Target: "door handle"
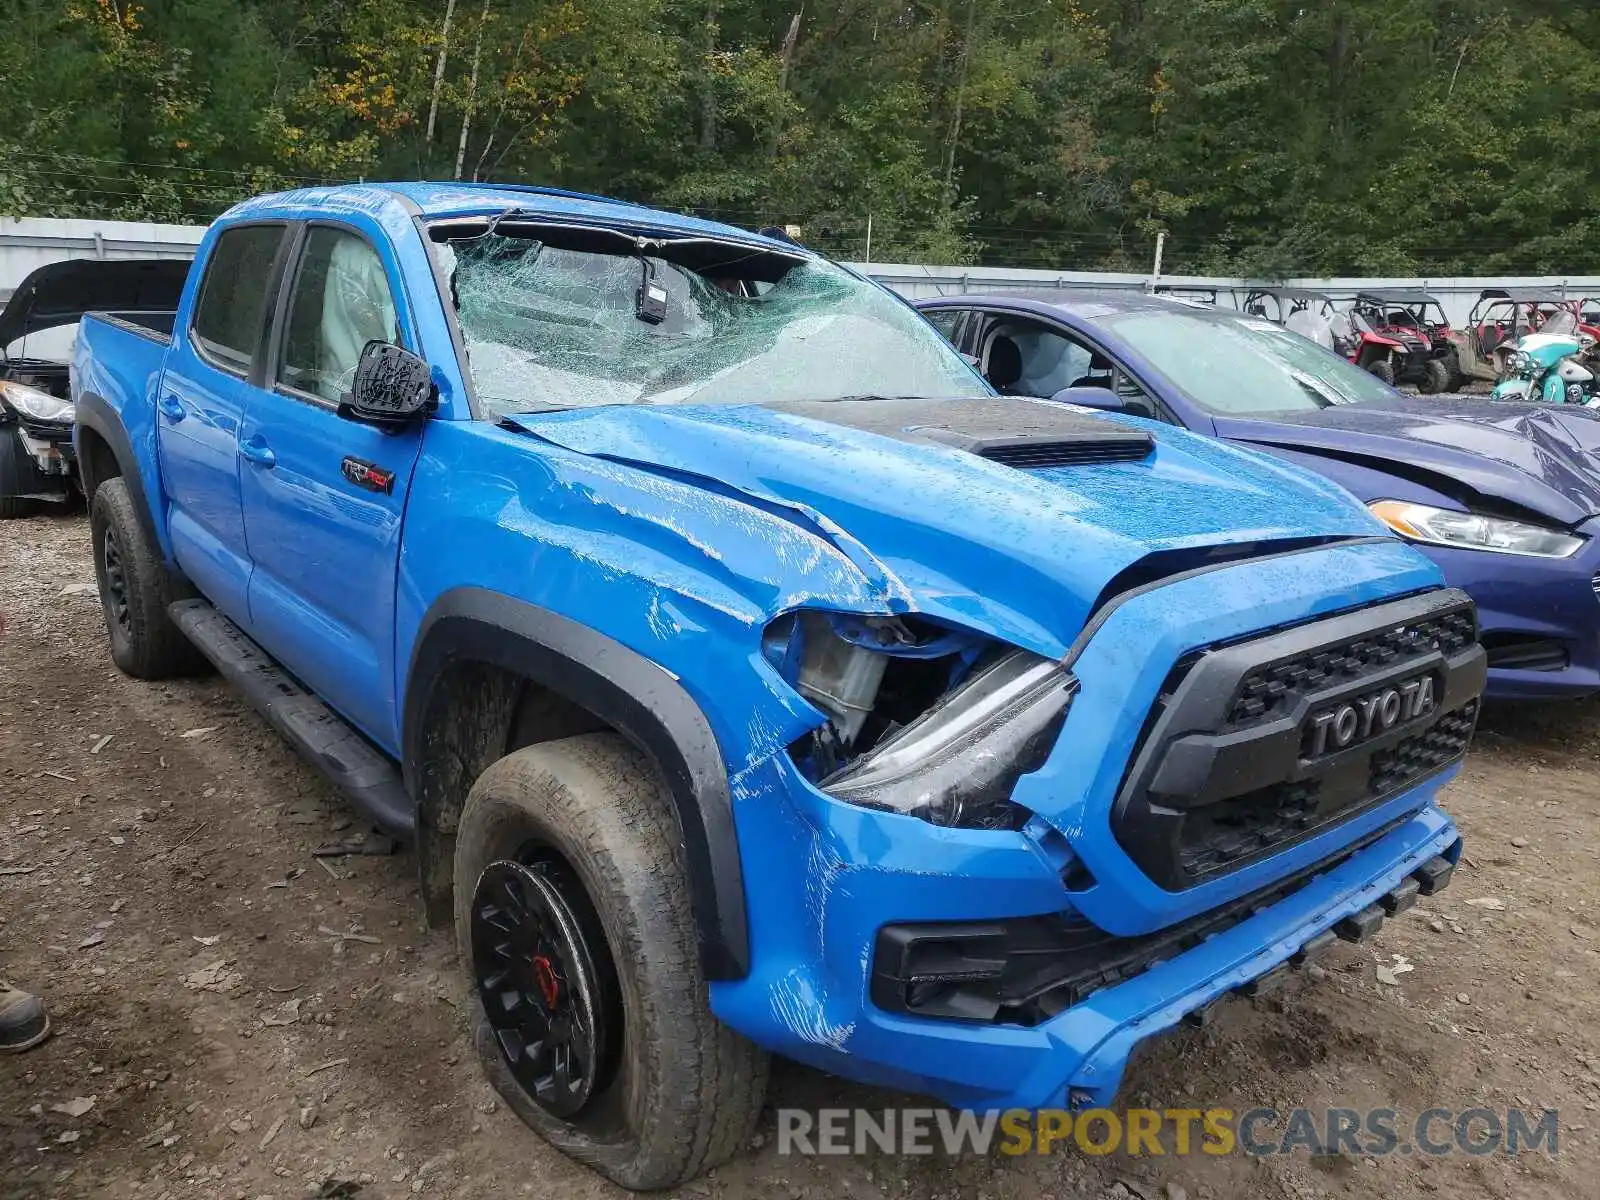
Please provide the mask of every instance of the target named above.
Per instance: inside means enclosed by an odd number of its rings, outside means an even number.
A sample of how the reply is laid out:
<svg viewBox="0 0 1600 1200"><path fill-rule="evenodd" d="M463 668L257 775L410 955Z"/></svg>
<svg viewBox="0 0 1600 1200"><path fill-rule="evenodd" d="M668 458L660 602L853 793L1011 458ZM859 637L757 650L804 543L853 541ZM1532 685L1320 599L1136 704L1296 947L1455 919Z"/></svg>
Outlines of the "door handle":
<svg viewBox="0 0 1600 1200"><path fill-rule="evenodd" d="M174 423L178 422L184 419L186 411L181 401L176 396L169 393L164 393L158 398L157 406L162 414Z"/></svg>
<svg viewBox="0 0 1600 1200"><path fill-rule="evenodd" d="M275 466L276 460L275 454L265 440L258 435L253 435L240 443L239 455L249 461L268 468Z"/></svg>

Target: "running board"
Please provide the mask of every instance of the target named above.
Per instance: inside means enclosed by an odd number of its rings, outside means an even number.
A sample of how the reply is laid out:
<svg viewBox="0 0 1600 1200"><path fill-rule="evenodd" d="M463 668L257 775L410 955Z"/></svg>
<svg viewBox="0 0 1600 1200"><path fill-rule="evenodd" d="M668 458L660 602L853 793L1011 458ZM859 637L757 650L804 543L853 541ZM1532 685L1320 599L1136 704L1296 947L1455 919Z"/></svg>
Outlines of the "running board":
<svg viewBox="0 0 1600 1200"><path fill-rule="evenodd" d="M167 609L175 624L233 686L358 809L386 832L409 841L415 835L415 811L396 765L304 687L239 628L204 599L177 601Z"/></svg>

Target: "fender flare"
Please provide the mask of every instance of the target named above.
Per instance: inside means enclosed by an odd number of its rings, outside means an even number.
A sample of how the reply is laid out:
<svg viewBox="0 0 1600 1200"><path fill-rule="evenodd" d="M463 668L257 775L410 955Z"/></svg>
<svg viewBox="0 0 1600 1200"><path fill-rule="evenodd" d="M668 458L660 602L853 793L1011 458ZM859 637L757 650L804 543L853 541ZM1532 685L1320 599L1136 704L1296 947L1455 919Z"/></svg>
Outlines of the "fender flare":
<svg viewBox="0 0 1600 1200"><path fill-rule="evenodd" d="M418 780L424 745L424 721L434 684L454 661L477 661L509 670L579 705L612 726L653 761L669 788L684 846L691 905L702 968L708 981L743 978L749 971L747 909L726 764L708 719L674 676L654 662L585 625L498 592L466 586L444 592L429 607L419 627L408 671L403 717L403 763L409 794L420 799ZM434 853L424 842L436 835L426 813L417 813L418 863L429 863Z"/></svg>
<svg viewBox="0 0 1600 1200"><path fill-rule="evenodd" d="M94 393L84 392L75 400L75 417L74 448L77 454L80 478L85 496L91 499L95 490L104 479L92 476L92 461L82 452L81 431L87 428L105 441L118 465L120 474L133 500L136 514L151 547L160 555L163 544L156 531L153 513L145 494L136 456L119 416L105 399Z"/></svg>

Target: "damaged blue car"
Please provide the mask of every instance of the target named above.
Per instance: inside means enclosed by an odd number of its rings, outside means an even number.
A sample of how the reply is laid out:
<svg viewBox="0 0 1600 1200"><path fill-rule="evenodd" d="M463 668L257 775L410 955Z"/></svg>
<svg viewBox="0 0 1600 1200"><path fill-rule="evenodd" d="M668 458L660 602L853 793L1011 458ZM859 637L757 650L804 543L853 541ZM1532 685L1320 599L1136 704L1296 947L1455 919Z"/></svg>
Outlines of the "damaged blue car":
<svg viewBox="0 0 1600 1200"><path fill-rule="evenodd" d="M508 1105L554 1145L631 1189L670 1187L740 1152L762 1107L769 1052L976 1110L1096 1106L1113 1098L1133 1045L1238 994L1259 995L1339 938L1357 941L1449 880L1462 843L1436 798L1467 752L1486 672L1472 602L1333 484L1270 458L1166 427L994 392L914 311L881 289L790 242L601 198L523 187L412 184L307 190L246 201L213 225L169 319L84 318L73 370L77 439L112 658L139 679L214 667L373 821L412 842L428 916L453 928L471 985L480 1059Z"/></svg>

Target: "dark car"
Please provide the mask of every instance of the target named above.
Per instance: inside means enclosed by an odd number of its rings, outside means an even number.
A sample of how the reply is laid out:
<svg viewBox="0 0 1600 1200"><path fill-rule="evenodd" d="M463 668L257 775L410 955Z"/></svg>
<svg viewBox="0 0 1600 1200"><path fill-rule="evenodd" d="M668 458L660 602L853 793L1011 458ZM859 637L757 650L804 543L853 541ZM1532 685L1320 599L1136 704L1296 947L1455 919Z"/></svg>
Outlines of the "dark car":
<svg viewBox="0 0 1600 1200"><path fill-rule="evenodd" d="M0 315L0 519L28 515L40 501L66 502L78 493L76 464L72 444L74 412L69 393L69 339L60 336L87 311L101 311L124 319L175 308L187 274L188 260L86 260L55 262L32 271L13 292Z"/></svg>
<svg viewBox="0 0 1600 1200"><path fill-rule="evenodd" d="M1600 691L1600 582L1600 474L1593 465L1600 450L1600 417L1579 407L1406 397L1308 339L1257 317L1130 291L933 297L917 307L1004 392L1046 397L1148 417L1260 449L1323 474L1352 491L1385 524L1419 546L1477 601L1490 664L1489 695L1501 698L1544 698Z"/></svg>

